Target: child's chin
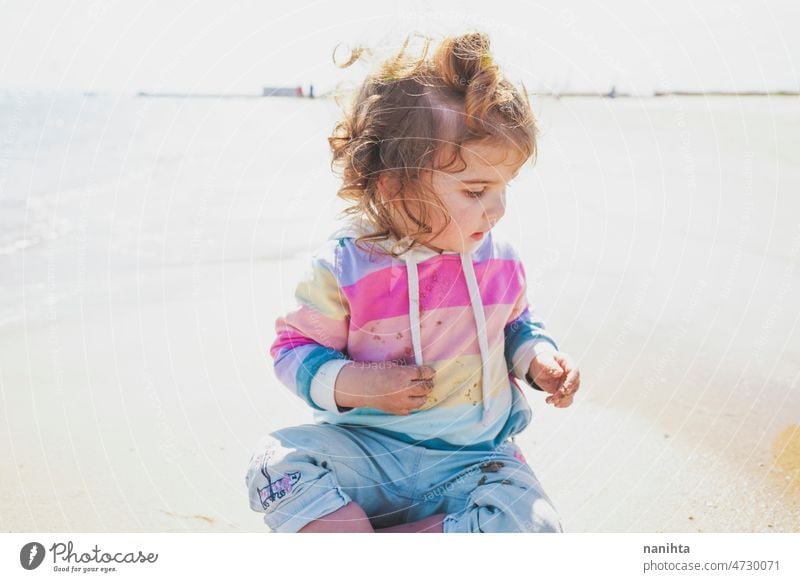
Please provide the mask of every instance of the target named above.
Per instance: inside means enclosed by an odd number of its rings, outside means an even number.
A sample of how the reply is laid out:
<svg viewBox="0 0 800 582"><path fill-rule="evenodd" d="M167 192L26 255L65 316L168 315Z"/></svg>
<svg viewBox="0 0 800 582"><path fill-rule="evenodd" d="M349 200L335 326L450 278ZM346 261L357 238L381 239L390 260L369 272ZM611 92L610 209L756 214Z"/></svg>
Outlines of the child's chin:
<svg viewBox="0 0 800 582"><path fill-rule="evenodd" d="M474 249L481 245L485 238L485 235L479 238L475 238L471 237L467 239L464 243L465 248L470 249Z"/></svg>
<svg viewBox="0 0 800 582"><path fill-rule="evenodd" d="M435 241L431 241L430 244L447 252L453 252L457 253L470 252L476 249L483 242L483 238L477 240L468 236L466 239L462 239L450 242L450 243L442 241L438 243Z"/></svg>

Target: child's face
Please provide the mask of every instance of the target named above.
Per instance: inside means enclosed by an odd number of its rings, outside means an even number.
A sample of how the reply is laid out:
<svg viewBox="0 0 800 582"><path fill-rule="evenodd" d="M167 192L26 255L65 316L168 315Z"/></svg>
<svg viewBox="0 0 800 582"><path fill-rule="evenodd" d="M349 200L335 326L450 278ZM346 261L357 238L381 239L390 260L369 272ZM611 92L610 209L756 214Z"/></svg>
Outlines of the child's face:
<svg viewBox="0 0 800 582"><path fill-rule="evenodd" d="M504 216L506 203L506 186L516 176L523 161L509 151L488 145L464 144L461 151L466 168L459 172L453 173L434 171L430 173L432 187L441 200L451 220L443 232L433 238L421 242L440 249L459 252L469 252L478 247L486 233ZM443 226L439 212L432 212L435 222L432 226L434 234Z"/></svg>

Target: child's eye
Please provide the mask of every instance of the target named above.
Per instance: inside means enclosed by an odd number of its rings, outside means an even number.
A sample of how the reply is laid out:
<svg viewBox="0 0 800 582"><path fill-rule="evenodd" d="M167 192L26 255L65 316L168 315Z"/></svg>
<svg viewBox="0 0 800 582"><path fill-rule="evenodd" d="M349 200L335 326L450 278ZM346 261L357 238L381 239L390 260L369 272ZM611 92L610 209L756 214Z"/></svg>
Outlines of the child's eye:
<svg viewBox="0 0 800 582"><path fill-rule="evenodd" d="M471 190L466 191L469 197L474 198L480 198L486 191L485 187L484 189L483 189L479 191L469 191Z"/></svg>

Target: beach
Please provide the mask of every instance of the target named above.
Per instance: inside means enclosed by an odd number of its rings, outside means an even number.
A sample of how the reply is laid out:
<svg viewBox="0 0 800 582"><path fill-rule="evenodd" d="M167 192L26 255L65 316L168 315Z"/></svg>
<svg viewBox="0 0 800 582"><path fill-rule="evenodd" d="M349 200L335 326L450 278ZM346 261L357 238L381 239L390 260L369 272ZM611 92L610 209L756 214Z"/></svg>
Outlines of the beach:
<svg viewBox="0 0 800 582"><path fill-rule="evenodd" d="M259 439L271 430L312 421L310 409L276 380L268 353L276 316L292 308L294 288L312 252L334 230L340 209L326 141L338 113L332 99L206 99L6 93L2 98L0 161L0 392L5 430L0 442L0 528L9 532L265 532L260 516L248 508L244 471ZM541 129L539 159L510 185L507 215L497 228L514 241L527 268L529 300L582 371L582 387L573 406L559 411L529 390L535 420L517 440L570 532L799 532L800 522L800 206L796 194L800 185L800 102L796 97L534 98Z"/></svg>

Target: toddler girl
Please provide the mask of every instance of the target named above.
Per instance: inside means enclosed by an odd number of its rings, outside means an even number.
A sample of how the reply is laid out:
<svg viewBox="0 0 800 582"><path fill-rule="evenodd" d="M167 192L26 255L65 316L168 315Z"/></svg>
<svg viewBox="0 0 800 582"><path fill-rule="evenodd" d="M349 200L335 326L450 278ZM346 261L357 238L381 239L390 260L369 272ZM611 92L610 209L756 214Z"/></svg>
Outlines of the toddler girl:
<svg viewBox="0 0 800 582"><path fill-rule="evenodd" d="M513 438L530 424L531 411L520 383L550 394L545 401L558 407L569 406L580 384L579 373L527 305L524 269L513 247L491 230L505 212L507 185L536 153L536 126L527 97L506 80L490 55L488 37L480 32L445 38L430 57L427 38L420 56L411 58L404 47L364 81L344 119L337 124L329 143L344 180L338 194L350 203L347 223L315 254L307 277L296 288L297 308L276 321L277 338L271 349L277 378L314 409L315 423L273 431L252 458L246 480L252 509L264 513L266 524L275 532L320 531L561 532L559 517Z"/></svg>

